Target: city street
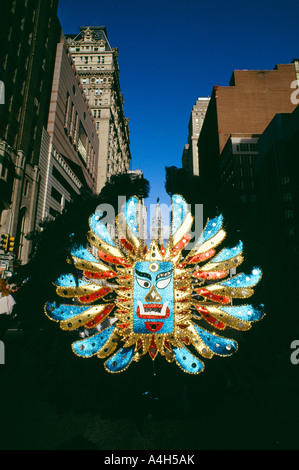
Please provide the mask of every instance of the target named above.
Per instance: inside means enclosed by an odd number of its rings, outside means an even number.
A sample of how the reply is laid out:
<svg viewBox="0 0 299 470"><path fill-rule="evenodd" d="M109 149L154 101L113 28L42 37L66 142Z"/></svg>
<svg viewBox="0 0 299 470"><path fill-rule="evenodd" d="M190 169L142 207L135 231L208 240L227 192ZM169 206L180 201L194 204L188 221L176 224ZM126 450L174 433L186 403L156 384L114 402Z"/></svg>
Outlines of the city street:
<svg viewBox="0 0 299 470"><path fill-rule="evenodd" d="M290 367L288 380L281 372L285 367L284 358L276 359L276 364L272 364L273 369L256 379L254 384L241 384L235 375L231 377L232 383L222 377L211 377L208 372L197 377L190 377L175 370L167 371L160 366L155 371L150 363L141 371L137 371L140 364L135 365L133 372L128 371L113 377L103 372L101 361L94 361L93 367L76 357L67 356L60 361L53 351L41 350L39 358L35 357L34 351L23 347L23 338L15 332L8 332L6 342L6 364L0 366L1 388L1 424L0 449L60 449L107 450L238 449L292 449L298 447L299 432L297 424L298 408L298 373L295 366ZM208 380L213 380L215 389L207 385ZM279 374L284 376L284 380L276 380Z"/></svg>

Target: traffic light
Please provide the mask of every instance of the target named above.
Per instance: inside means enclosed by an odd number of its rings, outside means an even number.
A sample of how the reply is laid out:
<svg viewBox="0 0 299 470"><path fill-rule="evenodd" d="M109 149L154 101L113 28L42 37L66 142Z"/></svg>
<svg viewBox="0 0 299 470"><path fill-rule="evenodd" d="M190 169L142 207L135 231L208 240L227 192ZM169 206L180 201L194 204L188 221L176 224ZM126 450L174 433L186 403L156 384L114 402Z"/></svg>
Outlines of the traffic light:
<svg viewBox="0 0 299 470"><path fill-rule="evenodd" d="M9 238L8 249L9 252L13 252L14 248L14 245L15 237L10 236Z"/></svg>
<svg viewBox="0 0 299 470"><path fill-rule="evenodd" d="M9 241L9 234L2 234L1 237L1 243L0 248L5 251L9 250L8 249Z"/></svg>

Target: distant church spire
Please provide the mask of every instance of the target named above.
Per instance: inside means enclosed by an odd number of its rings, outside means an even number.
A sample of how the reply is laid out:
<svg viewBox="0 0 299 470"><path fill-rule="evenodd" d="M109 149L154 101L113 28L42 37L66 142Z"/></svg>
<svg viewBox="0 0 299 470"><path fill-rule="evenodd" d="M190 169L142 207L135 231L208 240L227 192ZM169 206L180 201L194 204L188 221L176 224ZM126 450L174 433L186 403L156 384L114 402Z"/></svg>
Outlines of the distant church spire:
<svg viewBox="0 0 299 470"><path fill-rule="evenodd" d="M152 221L152 238L156 240L161 245L163 245L164 241L164 223L161 208L159 202L159 198L158 196L155 212Z"/></svg>

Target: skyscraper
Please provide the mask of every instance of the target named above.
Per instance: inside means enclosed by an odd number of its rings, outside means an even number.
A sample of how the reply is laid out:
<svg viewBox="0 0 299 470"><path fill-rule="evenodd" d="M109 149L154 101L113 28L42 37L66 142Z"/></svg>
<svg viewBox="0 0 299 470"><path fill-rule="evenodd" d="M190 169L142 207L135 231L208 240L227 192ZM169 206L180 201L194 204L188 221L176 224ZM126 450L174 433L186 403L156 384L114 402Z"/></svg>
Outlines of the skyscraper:
<svg viewBox="0 0 299 470"><path fill-rule="evenodd" d="M151 232L152 238L156 240L158 244L163 245L164 241L164 222L161 208L159 202L159 198L158 198L156 206L154 215L152 221L151 228Z"/></svg>
<svg viewBox="0 0 299 470"><path fill-rule="evenodd" d="M256 169L259 209L259 224L269 254L269 259L274 259L284 276L288 283L292 280L296 290L299 277L298 273L299 251L299 184L298 165L299 127L299 106L291 113L276 114L259 139L258 146L258 155Z"/></svg>
<svg viewBox="0 0 299 470"><path fill-rule="evenodd" d="M123 108L124 100L121 93L119 79L118 52L117 48L112 48L108 40L106 28L102 26L80 27L79 34L65 35L78 74L94 118L99 141L98 167L97 174L97 190L99 192L111 175L128 171L131 158L129 135L129 119L125 117Z"/></svg>
<svg viewBox="0 0 299 470"><path fill-rule="evenodd" d="M58 0L43 1L39 0L32 1L14 0L9 2L1 2L0 11L2 22L0 34L1 47L0 52L0 79L5 89L4 104L0 104L0 233L9 233L15 237L15 253L23 262L28 259L29 247L29 241L24 239L24 235L34 229L37 197L40 179L40 174L38 164L43 127L47 125L57 41L59 43L61 31L57 15L57 8Z"/></svg>
<svg viewBox="0 0 299 470"><path fill-rule="evenodd" d="M62 34L61 42L57 44L56 56L48 122L47 126L43 130L43 135L39 163L41 179L39 193L36 220L36 227L43 218L55 215L66 208L72 197L84 187L94 192L96 185L96 172L98 152L98 140L93 119L78 76L72 63L72 59L68 51L65 40Z"/></svg>
<svg viewBox="0 0 299 470"><path fill-rule="evenodd" d="M182 160L182 167L192 175L199 175L198 153L198 149L197 144L200 133L204 120L206 112L210 99L211 98L205 98L199 97L196 102L192 109L189 121L188 130L188 142L185 146L183 151Z"/></svg>

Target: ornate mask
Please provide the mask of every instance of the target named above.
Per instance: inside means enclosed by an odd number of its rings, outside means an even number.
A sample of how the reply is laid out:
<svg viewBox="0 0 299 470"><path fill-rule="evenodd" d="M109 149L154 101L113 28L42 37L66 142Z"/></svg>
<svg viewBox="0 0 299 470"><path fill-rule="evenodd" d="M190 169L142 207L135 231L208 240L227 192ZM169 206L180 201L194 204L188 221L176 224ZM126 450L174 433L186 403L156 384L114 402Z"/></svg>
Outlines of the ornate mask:
<svg viewBox="0 0 299 470"><path fill-rule="evenodd" d="M58 296L62 297L64 302L47 302L45 312L50 319L58 322L64 331L78 330L85 336L72 344L73 353L85 358L96 356L105 360L106 371L114 373L126 370L132 362L147 354L154 360L159 353L169 362L174 362L186 373L197 374L204 370L204 363L197 357L210 358L214 355L228 356L237 350L237 342L214 332L229 329L245 331L251 328L251 323L262 318L263 310L248 304L233 307L232 298L245 299L253 294L253 287L261 279L261 270L255 267L249 275L242 273L229 278L230 270L243 263L242 242L232 248L224 248L217 255L215 249L225 238L222 215L209 220L194 247L183 258L182 253L191 238L189 234L193 218L184 199L176 194L172 199L172 212L171 235L165 248L153 240L148 249L138 236L138 219L137 215L138 199L134 197L127 201L117 219L117 225L122 234L118 245L113 241L101 219L101 214L96 212L89 220L90 230L87 237L91 247L74 246L70 253L78 272L78 277L68 274L60 276L55 283ZM102 328L103 320L108 320L108 327Z"/></svg>

